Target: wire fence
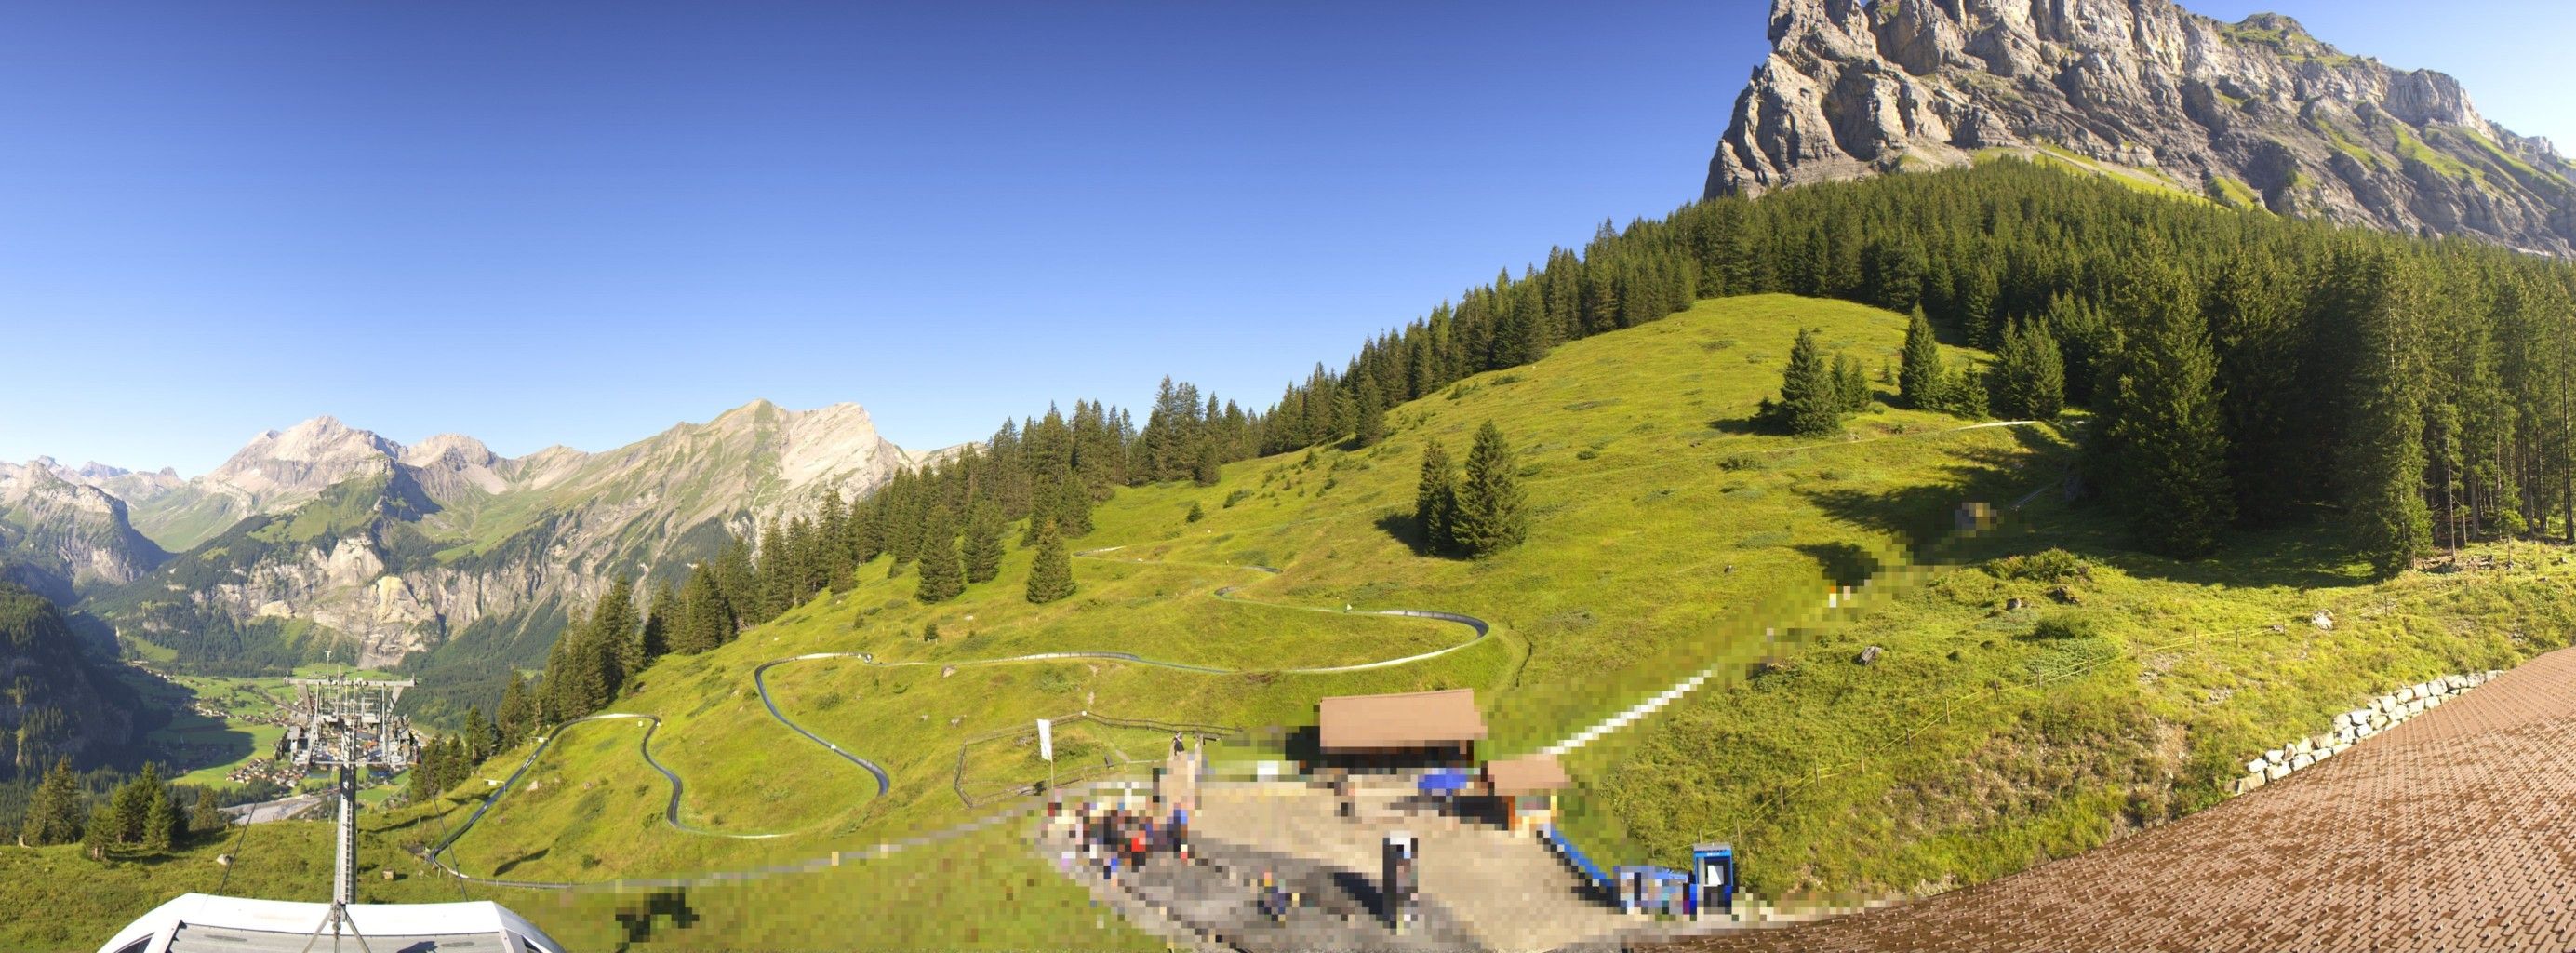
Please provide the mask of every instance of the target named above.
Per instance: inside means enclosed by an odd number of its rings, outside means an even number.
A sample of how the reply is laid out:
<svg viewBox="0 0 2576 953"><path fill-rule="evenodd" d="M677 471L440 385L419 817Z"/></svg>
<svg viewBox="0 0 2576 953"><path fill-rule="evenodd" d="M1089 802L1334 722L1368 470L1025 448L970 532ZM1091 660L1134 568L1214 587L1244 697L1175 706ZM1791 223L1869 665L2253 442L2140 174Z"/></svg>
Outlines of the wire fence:
<svg viewBox="0 0 2576 953"><path fill-rule="evenodd" d="M980 808L1007 800L1044 794L1045 786L1033 781L991 781L977 784L970 777L970 758L976 747L1008 740L1016 745L1030 744L1036 733L1033 723L983 733L961 742L951 787L968 808ZM1239 740L1245 732L1237 727L1115 717L1085 711L1050 720L1054 729L1087 722L1111 727L1141 730L1192 737L1201 741ZM1155 764L1158 759L1128 757L1113 744L1102 758L1075 762L1061 757L1053 764L1051 784L1059 787L1126 774L1138 764Z"/></svg>

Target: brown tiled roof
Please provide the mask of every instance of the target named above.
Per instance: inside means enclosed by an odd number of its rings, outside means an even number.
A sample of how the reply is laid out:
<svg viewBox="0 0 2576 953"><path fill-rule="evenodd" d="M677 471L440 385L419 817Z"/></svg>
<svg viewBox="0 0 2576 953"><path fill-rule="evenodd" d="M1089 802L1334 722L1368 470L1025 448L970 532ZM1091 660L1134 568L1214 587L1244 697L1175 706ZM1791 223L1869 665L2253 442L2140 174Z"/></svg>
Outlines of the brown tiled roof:
<svg viewBox="0 0 2576 953"><path fill-rule="evenodd" d="M1321 747L1327 752L1413 749L1468 743L1486 738L1487 730L1476 707L1472 688L1384 695L1324 697L1318 704Z"/></svg>
<svg viewBox="0 0 2576 953"><path fill-rule="evenodd" d="M1546 754L1538 754L1513 759L1491 762L1486 765L1486 775L1493 792L1498 795L1534 794L1568 787L1570 779L1555 756Z"/></svg>

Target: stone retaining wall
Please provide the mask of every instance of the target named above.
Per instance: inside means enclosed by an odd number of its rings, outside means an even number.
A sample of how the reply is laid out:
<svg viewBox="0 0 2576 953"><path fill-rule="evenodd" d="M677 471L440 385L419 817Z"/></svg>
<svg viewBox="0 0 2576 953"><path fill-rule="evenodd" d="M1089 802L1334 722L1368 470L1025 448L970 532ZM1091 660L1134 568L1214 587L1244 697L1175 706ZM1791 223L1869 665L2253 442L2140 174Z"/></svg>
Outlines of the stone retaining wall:
<svg viewBox="0 0 2576 953"><path fill-rule="evenodd" d="M2265 752L2244 764L2248 773L2231 784L2231 794L2241 794L2279 780L2296 771L2322 761L2413 716L2441 705L2448 699L2497 677L2501 671L2455 674L2404 687L2375 698L2367 705L2334 716L2330 732L2301 738Z"/></svg>

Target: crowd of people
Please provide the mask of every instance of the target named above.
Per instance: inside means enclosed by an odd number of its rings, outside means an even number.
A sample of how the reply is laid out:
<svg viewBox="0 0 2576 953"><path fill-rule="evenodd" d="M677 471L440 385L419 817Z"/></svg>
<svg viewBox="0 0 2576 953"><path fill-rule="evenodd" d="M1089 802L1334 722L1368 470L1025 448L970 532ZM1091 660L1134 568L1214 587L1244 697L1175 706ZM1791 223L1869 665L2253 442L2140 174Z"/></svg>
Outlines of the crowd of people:
<svg viewBox="0 0 2576 953"><path fill-rule="evenodd" d="M1123 871L1138 870L1155 857L1170 857L1186 863L1190 857L1186 810L1174 809L1168 813L1116 804L1085 803L1069 809L1063 805L1051 805L1049 809L1057 823L1072 828L1079 862L1101 876L1115 878Z"/></svg>

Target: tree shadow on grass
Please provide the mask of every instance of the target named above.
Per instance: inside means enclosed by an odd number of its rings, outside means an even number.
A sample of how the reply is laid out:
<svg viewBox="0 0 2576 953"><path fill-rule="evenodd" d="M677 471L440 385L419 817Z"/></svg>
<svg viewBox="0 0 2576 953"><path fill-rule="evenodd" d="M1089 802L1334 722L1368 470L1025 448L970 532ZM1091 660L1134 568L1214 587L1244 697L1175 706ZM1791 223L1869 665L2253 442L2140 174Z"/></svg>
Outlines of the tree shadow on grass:
<svg viewBox="0 0 2576 953"><path fill-rule="evenodd" d="M1387 512L1374 521L1377 528L1409 547L1415 555L1425 557L1458 558L1457 553L1437 551L1430 547L1426 532L1414 515L1408 512ZM1254 565L1247 567L1277 573L1276 567Z"/></svg>
<svg viewBox="0 0 2576 953"><path fill-rule="evenodd" d="M1849 542L1815 544L1802 544L1794 547L1818 562L1830 582L1836 586L1859 585L1875 575L1882 565L1878 557L1863 547Z"/></svg>
<svg viewBox="0 0 2576 953"><path fill-rule="evenodd" d="M1953 451L1959 462L1940 467L1933 479L1890 491L1801 486L1793 489L1832 516L1897 536L1918 553L1949 538L1956 529L1962 504L1981 503L1999 511L2058 474L2056 465L2043 459L2039 473L2027 465L2033 457L2024 451L1995 448L1976 448ZM2025 443L2039 438L2024 435Z"/></svg>
<svg viewBox="0 0 2576 953"><path fill-rule="evenodd" d="M493 877L503 877L521 865L543 859L550 853L552 847L544 847L505 862L495 867L493 873Z"/></svg>
<svg viewBox="0 0 2576 953"><path fill-rule="evenodd" d="M641 903L620 909L614 916L624 937L616 949L622 951L653 938L661 922L667 921L672 929L685 930L695 925L702 918L688 903L685 891L660 891L647 896Z"/></svg>
<svg viewBox="0 0 2576 953"><path fill-rule="evenodd" d="M2013 428L2018 448L1969 448L1953 451L1957 462L1944 466L1934 479L1888 493L1830 488L1798 490L1828 514L1902 537L1918 558L1929 559L1936 545L1944 562L1967 563L2009 554L2061 548L2117 568L2134 577L2208 586L2315 588L2360 585L2371 578L2336 525L2334 512L2317 507L2264 530L2223 532L2221 549L2211 557L2177 560L2142 551L2129 544L2130 533L2113 501L2097 497L2063 508L2048 504L2015 511L2017 500L2054 501L2055 493L2046 489L2075 462L2063 446L2035 428ZM1988 504L2000 521L2000 528L1960 538L1961 506L1971 502Z"/></svg>
<svg viewBox="0 0 2576 953"><path fill-rule="evenodd" d="M1417 519L1411 513L1389 512L1380 516L1375 523L1378 529L1411 548L1417 554L1427 554L1428 549L1426 536Z"/></svg>
<svg viewBox="0 0 2576 953"><path fill-rule="evenodd" d="M2365 585L2377 578L2353 545L2336 512L2318 506L2296 518L2257 530L2224 532L2220 537L2221 548L2211 557L2183 560L2125 550L2105 559L2133 576L2202 585L2312 589Z"/></svg>

